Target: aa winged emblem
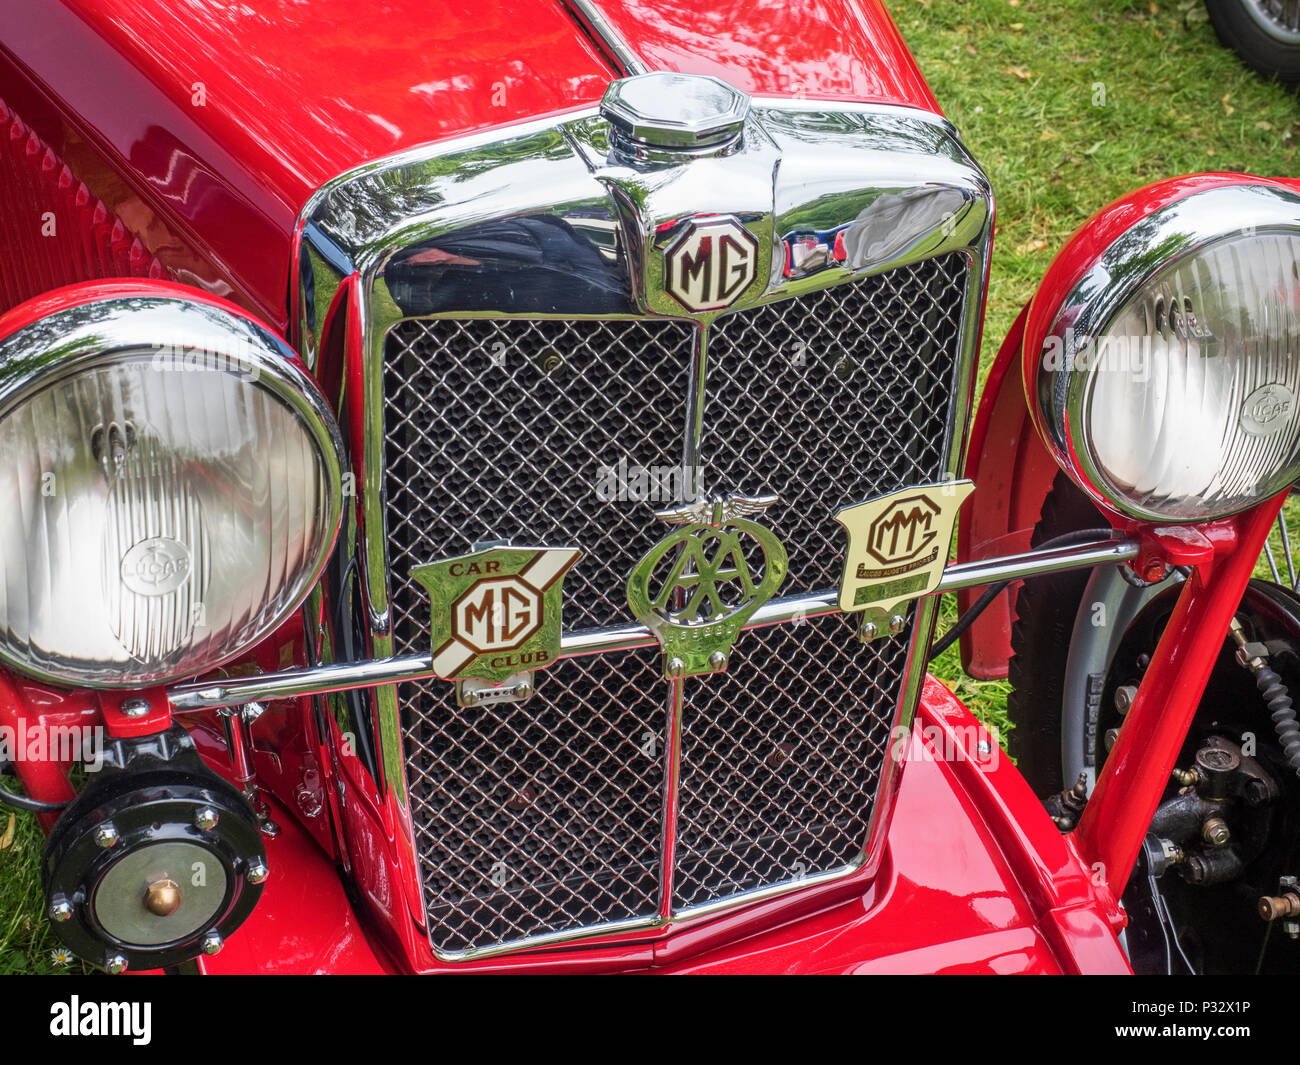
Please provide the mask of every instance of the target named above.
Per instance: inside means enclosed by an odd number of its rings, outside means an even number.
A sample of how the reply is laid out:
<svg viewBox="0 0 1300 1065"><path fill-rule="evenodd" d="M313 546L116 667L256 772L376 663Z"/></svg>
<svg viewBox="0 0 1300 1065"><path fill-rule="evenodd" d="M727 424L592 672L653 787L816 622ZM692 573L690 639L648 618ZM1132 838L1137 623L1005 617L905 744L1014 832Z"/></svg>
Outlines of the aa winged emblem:
<svg viewBox="0 0 1300 1065"><path fill-rule="evenodd" d="M947 561L951 536L961 505L974 489L972 481L962 480L908 488L842 509L834 517L848 532L848 544L837 604L843 612L863 613L862 633L866 639L890 630L897 631L905 604L932 591L938 584Z"/></svg>
<svg viewBox="0 0 1300 1065"><path fill-rule="evenodd" d="M788 556L779 539L769 529L750 519L778 502L775 495L755 497L726 496L656 513L656 517L678 528L653 547L632 570L626 587L631 613L654 633L663 650L665 676L675 678L725 671L734 641L752 614L778 591L788 573Z"/></svg>
<svg viewBox="0 0 1300 1065"><path fill-rule="evenodd" d="M755 497L732 496L701 500L678 508L654 512L656 518L670 524L680 525L705 524L716 526L731 522L734 518L748 518L760 513L778 502L780 498L774 494Z"/></svg>

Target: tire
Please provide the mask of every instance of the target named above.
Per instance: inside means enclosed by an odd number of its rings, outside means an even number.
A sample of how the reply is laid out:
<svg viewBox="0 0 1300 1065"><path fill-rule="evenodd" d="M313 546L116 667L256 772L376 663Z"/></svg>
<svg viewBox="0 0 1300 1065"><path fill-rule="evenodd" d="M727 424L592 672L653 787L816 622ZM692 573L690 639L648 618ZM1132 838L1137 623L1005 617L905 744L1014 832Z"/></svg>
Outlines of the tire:
<svg viewBox="0 0 1300 1065"><path fill-rule="evenodd" d="M1073 630L1090 574L1088 570L1077 570L1026 580L1017 596L1008 679L1011 687L1007 703L1008 718L1014 727L1008 738L1008 749L1022 774L1040 798L1061 790L1066 785L1062 778L1062 713L1064 685ZM1095 506L1063 473L1058 473L1031 539L1031 545L1077 529L1108 525Z"/></svg>
<svg viewBox="0 0 1300 1065"><path fill-rule="evenodd" d="M1295 13L1294 0L1207 0L1206 6L1210 20L1222 42L1237 53L1246 65L1266 76L1274 76L1284 83L1292 85L1300 84L1300 29L1290 29L1297 24L1290 18ZM1279 9L1286 9L1287 14L1279 18Z"/></svg>

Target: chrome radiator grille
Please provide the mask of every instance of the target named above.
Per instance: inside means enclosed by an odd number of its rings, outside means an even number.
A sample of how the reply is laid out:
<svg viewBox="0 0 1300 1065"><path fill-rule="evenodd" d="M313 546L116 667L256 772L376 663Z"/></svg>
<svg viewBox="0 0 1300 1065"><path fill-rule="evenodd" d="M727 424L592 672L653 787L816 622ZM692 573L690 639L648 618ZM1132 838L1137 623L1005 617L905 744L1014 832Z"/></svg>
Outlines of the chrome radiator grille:
<svg viewBox="0 0 1300 1065"><path fill-rule="evenodd" d="M681 681L680 781L676 797L665 796L668 723L675 700L654 652L636 652L564 661L538 677L538 692L527 704L457 709L449 683L403 685L411 801L423 869L432 944L448 956L609 923L644 920L850 866L860 859L902 681L908 633L864 646L854 641L850 619L832 616L741 634L727 675ZM690 401L693 327L654 320L544 321L476 318L403 321L388 336L385 367L386 511L392 602L398 651L427 650L428 600L408 576L412 565L469 550L475 541L511 538L517 543L579 546L586 552L565 583L565 628L571 630L628 620L624 594L627 573L667 530L650 515L661 503L598 498L599 468L619 463L666 467L681 463ZM710 330L701 459L709 492L779 493L782 501L762 518L790 552L791 574L783 593L835 586L844 547L830 514L847 503L942 475L968 266L965 257L953 255L721 319ZM664 870L665 816L672 823L672 877Z"/></svg>
<svg viewBox="0 0 1300 1065"><path fill-rule="evenodd" d="M681 464L692 328L681 323L640 321L517 321L474 319L438 319L403 323L390 335L385 376L389 562L395 611L403 619L428 609L423 591L409 576L410 568L430 559L468 552L474 542L505 538L523 544L580 546L586 554L565 582L565 623L573 629L626 620L623 588L628 568L662 535L640 507L625 501L602 502L594 493L600 467L624 458L647 467ZM400 646L408 650L427 619L397 628Z"/></svg>
<svg viewBox="0 0 1300 1065"><path fill-rule="evenodd" d="M547 673L542 693L531 702L465 709L431 685L411 686L402 694L420 717L407 745L413 817L424 870L425 891L435 946L447 952L655 914L658 906L665 714L656 656L644 653L564 660Z"/></svg>

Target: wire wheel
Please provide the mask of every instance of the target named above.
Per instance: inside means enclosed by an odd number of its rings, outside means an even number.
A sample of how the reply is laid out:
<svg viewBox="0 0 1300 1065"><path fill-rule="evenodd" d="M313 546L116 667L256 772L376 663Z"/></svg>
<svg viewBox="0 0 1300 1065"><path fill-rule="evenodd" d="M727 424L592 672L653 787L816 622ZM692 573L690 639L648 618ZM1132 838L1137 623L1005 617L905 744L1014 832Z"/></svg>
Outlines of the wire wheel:
<svg viewBox="0 0 1300 1065"><path fill-rule="evenodd" d="M1244 0L1244 7L1266 33L1280 41L1290 44L1300 43L1300 0Z"/></svg>
<svg viewBox="0 0 1300 1065"><path fill-rule="evenodd" d="M1255 571L1255 576L1285 587L1300 594L1300 575L1297 571L1297 560L1300 532L1300 521L1288 521L1288 510L1295 519L1295 509L1300 503L1300 496L1294 488L1278 516ZM1300 0L1289 5L1300 11Z"/></svg>

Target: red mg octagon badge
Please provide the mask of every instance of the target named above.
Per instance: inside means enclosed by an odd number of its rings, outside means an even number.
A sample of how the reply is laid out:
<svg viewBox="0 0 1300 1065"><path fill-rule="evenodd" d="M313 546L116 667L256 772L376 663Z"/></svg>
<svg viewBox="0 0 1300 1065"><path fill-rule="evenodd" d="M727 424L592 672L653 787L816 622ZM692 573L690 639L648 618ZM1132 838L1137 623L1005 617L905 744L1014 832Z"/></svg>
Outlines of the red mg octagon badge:
<svg viewBox="0 0 1300 1065"><path fill-rule="evenodd" d="M686 228L664 251L664 285L667 292L687 310L699 312L721 310L733 304L757 276L759 241L733 216L719 216L693 219Z"/></svg>
<svg viewBox="0 0 1300 1065"><path fill-rule="evenodd" d="M500 546L415 567L410 575L430 592L431 622L434 673L447 680L481 679L497 684L514 674L548 667L558 658L561 633L562 585L565 574L581 555L580 549Z"/></svg>

